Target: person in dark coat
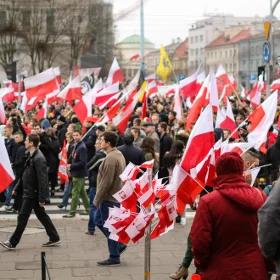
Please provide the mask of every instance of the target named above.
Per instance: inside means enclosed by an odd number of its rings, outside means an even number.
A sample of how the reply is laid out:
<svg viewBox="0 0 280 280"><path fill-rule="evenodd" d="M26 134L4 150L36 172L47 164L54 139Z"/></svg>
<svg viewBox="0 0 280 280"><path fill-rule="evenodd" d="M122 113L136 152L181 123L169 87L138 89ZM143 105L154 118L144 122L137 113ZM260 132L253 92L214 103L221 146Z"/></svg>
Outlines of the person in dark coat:
<svg viewBox="0 0 280 280"><path fill-rule="evenodd" d="M57 121L57 137L59 142L60 148L62 148L64 144L66 132L67 132L67 127L68 125L64 116L60 115L58 115L56 119Z"/></svg>
<svg viewBox="0 0 280 280"><path fill-rule="evenodd" d="M266 160L265 160L267 164L271 163L272 164L271 166L267 168L269 176L270 183L278 179L279 175L280 161L280 136L279 134L276 141L268 150L266 156Z"/></svg>
<svg viewBox="0 0 280 280"><path fill-rule="evenodd" d="M105 158L106 157L106 153L105 151L101 149L101 138L97 138L96 141L95 145L96 153L88 163L87 165L89 182L89 189L90 209L89 216L88 229L86 233L86 234L91 235L93 235L95 231L95 224L94 219L96 207L93 205L93 201L96 193L97 178L99 167Z"/></svg>
<svg viewBox="0 0 280 280"><path fill-rule="evenodd" d="M280 180L278 179L275 183L269 196L267 200L258 213L259 222L258 231L259 244L262 252L264 256L275 263L276 271L278 278L276 279L280 279L280 254L279 250L280 242Z"/></svg>
<svg viewBox="0 0 280 280"><path fill-rule="evenodd" d="M140 165L144 162L145 162L144 152L138 148L133 145L134 139L133 135L131 133L127 133L124 137L124 145L118 147L118 149L123 155L126 161L126 165L130 162L136 165Z"/></svg>
<svg viewBox="0 0 280 280"><path fill-rule="evenodd" d="M158 131L160 136L160 167L164 166L163 165L163 159L166 152L170 151L173 141L173 140L167 132L168 124L164 122L161 122L158 127Z"/></svg>
<svg viewBox="0 0 280 280"><path fill-rule="evenodd" d="M54 130L51 126L50 128L47 128L46 132L41 133L40 136L40 149L44 155L47 161L48 169L48 174L49 182L51 189L51 196L54 196L55 190L56 185L57 187L57 175L59 163L59 153L60 147L59 142L55 135Z"/></svg>
<svg viewBox="0 0 280 280"><path fill-rule="evenodd" d="M16 141L17 145L15 160L12 166L15 174L15 186L20 183L20 187L19 184L17 188L17 193L14 200L13 209L17 211L20 210L22 199L22 186L21 179L24 169L24 167L26 159L26 152L25 145L23 140L23 136L20 131L19 131L14 134L15 143Z"/></svg>
<svg viewBox="0 0 280 280"><path fill-rule="evenodd" d="M38 148L40 139L38 135L30 134L26 139L25 146L29 154L24 167L24 171L22 176L23 198L22 205L18 216L16 229L10 238L4 242L0 242L0 245L9 250L15 249L20 240L28 222L32 210L34 210L35 214L44 227L49 237L49 241L42 246L46 247L57 246L60 244L60 238L52 221L45 211L44 205L49 196L48 189L47 166L45 157Z"/></svg>
<svg viewBox="0 0 280 280"><path fill-rule="evenodd" d="M96 151L95 149L96 135L96 129L94 128L92 128L93 123L88 120L85 122L86 134L83 139L83 142L86 144L88 157L88 161L93 157Z"/></svg>
<svg viewBox="0 0 280 280"><path fill-rule="evenodd" d="M263 204L265 200L265 196L262 191L247 184L243 175L244 163L241 157L237 153L229 152L224 154L216 161L216 169L217 177L215 183L215 190L201 198L199 204L191 229L190 233L192 248L197 269L203 280L223 279L232 280L264 280L269 278L266 269L265 261L258 246L257 228L258 222L257 214L258 210Z"/></svg>

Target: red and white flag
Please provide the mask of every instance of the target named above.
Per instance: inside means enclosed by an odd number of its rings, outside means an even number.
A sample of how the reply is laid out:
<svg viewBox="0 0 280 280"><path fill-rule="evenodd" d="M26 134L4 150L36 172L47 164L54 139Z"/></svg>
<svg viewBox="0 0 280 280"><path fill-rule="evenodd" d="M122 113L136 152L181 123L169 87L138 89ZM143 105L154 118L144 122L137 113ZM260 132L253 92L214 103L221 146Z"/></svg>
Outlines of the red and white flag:
<svg viewBox="0 0 280 280"><path fill-rule="evenodd" d="M274 92L276 90L280 90L280 79L276 79L278 80L273 81L270 88L271 92Z"/></svg>
<svg viewBox="0 0 280 280"><path fill-rule="evenodd" d="M1 124L6 124L7 120L6 116L6 112L5 110L3 100L1 95L0 97L0 120Z"/></svg>
<svg viewBox="0 0 280 280"><path fill-rule="evenodd" d="M233 132L236 131L232 136L232 138L236 139L239 138L236 129L237 128L234 117L230 101L227 98L227 106L225 119L220 123L219 127L223 129L227 129L231 131L229 132Z"/></svg>
<svg viewBox="0 0 280 280"><path fill-rule="evenodd" d="M140 58L140 54L138 53L136 54L135 54L132 56L131 56L129 60L132 61L138 61Z"/></svg>
<svg viewBox="0 0 280 280"><path fill-rule="evenodd" d="M68 85L61 91L60 92L57 96L58 97L65 100L69 102L73 100L80 100L82 97L82 90L81 88L80 77L78 76L73 79L74 80L69 81Z"/></svg>
<svg viewBox="0 0 280 280"><path fill-rule="evenodd" d="M113 62L110 69L107 80L106 79L106 84L108 85L112 85L118 83L122 83L124 79L122 72L116 58L114 58Z"/></svg>
<svg viewBox="0 0 280 280"><path fill-rule="evenodd" d="M225 86L228 85L232 85L229 77L226 71L222 65L219 65L219 66L216 73L217 84L217 88L219 93L222 94L223 91Z"/></svg>
<svg viewBox="0 0 280 280"><path fill-rule="evenodd" d="M177 174L172 176L180 178L181 183L177 187L176 200L177 206L177 210L180 214L183 212L187 203L191 203L202 190L201 185L197 182L189 175L190 171L206 158L209 152L214 146L214 137L213 116L212 109L211 105L208 105L201 114L198 119L189 137L188 142L181 161L180 167L176 169Z"/></svg>
<svg viewBox="0 0 280 280"><path fill-rule="evenodd" d="M255 149L259 149L262 144L267 140L267 135L270 128L273 125L275 116L277 109L278 93L274 92L259 106L249 115L248 120L251 123L248 129L249 133L247 137L249 143L253 145Z"/></svg>
<svg viewBox="0 0 280 280"><path fill-rule="evenodd" d="M114 96L118 94L119 92L119 82L116 83L111 85L110 85L104 88L100 91L94 95L94 98L93 103L99 107L104 106L109 99Z"/></svg>
<svg viewBox="0 0 280 280"><path fill-rule="evenodd" d="M134 191L134 185L133 181L129 180L125 182L125 183L121 190L114 194L113 196L121 205L123 207L133 212L136 212L137 208L137 197L135 192Z"/></svg>
<svg viewBox="0 0 280 280"><path fill-rule="evenodd" d="M1 135L0 137L0 178L1 176L0 185L0 192L2 192L6 190L11 184L14 181L15 177L10 161L9 156L7 150L5 146L4 138Z"/></svg>
<svg viewBox="0 0 280 280"><path fill-rule="evenodd" d="M59 178L60 176L60 181L63 183L70 181L67 173L67 150L68 144L67 146L66 142L65 142L59 155L60 160L59 164L58 173Z"/></svg>
<svg viewBox="0 0 280 280"><path fill-rule="evenodd" d="M41 73L38 74L24 79L24 84L27 98L30 99L33 97L39 97L43 98L48 94L56 90L59 90L59 84L58 84L56 75L53 69L54 68L50 68Z"/></svg>

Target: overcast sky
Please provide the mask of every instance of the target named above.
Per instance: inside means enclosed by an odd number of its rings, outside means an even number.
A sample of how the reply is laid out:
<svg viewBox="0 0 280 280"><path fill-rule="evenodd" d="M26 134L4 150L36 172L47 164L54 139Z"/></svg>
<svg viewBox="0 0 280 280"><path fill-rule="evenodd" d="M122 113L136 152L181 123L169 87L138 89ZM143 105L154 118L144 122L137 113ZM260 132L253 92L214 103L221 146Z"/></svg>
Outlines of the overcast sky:
<svg viewBox="0 0 280 280"><path fill-rule="evenodd" d="M258 15L263 17L269 14L269 0L234 0L232 1L226 0L159 0L146 0L145 7L145 37L149 39L157 45L170 43L174 39L178 37L185 38L187 35L187 31L190 24L203 17L203 14L208 13L219 13L232 14L236 16L254 16ZM118 42L127 36L134 34L139 34L140 26L139 22L140 16L139 8L128 16L116 22L116 41ZM113 0L114 8L114 13L117 14L121 11L127 9L132 5L141 0ZM280 15L280 3L275 13L278 18Z"/></svg>

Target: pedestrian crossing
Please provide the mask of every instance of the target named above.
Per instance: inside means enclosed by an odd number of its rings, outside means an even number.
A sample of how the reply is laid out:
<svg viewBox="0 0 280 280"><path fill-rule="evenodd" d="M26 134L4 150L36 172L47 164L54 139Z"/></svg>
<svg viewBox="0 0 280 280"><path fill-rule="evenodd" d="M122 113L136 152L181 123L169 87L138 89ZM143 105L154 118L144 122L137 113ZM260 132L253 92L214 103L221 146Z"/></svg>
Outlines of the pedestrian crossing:
<svg viewBox="0 0 280 280"><path fill-rule="evenodd" d="M65 210L65 208L60 209L56 206L61 203L63 195L63 191L57 188L54 196L50 198L50 204L48 204L44 206L46 211L51 218L52 219L62 219L63 215L67 214L70 209L71 201L71 197L69 198L68 205ZM16 220L17 218L17 213L13 212L11 213L6 211L4 206L3 206L1 207L0 208L0 221L7 220ZM77 215L72 219L88 220L88 216L86 215L82 215L78 214L81 213L85 210L83 205L82 202L81 202L77 209ZM190 209L190 207L186 207L185 219L189 219L194 217L195 212ZM37 219L34 213L32 213L30 219ZM87 190L89 186L88 184L88 180L85 181L86 188Z"/></svg>

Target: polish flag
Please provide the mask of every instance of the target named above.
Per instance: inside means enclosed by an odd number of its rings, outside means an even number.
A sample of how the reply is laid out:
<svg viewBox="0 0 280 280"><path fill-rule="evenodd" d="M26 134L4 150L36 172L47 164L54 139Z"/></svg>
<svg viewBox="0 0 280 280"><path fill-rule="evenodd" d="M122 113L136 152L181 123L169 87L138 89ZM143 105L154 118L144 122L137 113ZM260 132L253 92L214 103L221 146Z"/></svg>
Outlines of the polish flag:
<svg viewBox="0 0 280 280"><path fill-rule="evenodd" d="M173 226L175 218L177 217L177 213L174 199L170 198L163 203L157 213L159 220L155 227L153 229L150 235L150 239L154 239L168 232L170 227Z"/></svg>
<svg viewBox="0 0 280 280"><path fill-rule="evenodd" d="M112 85L118 83L122 83L124 79L123 75L120 68L116 58L114 58L113 62L109 71L108 77L106 83L108 85Z"/></svg>
<svg viewBox="0 0 280 280"><path fill-rule="evenodd" d="M118 94L119 92L119 82L118 82L114 84L104 88L96 94L95 94L94 98L93 103L99 107L104 106L105 103L112 97Z"/></svg>
<svg viewBox="0 0 280 280"><path fill-rule="evenodd" d="M78 102L73 106L73 110L77 115L82 125L85 121L88 117L92 117L92 106L94 102L94 99L97 93L102 89L103 85L101 78L95 85L94 88L86 92Z"/></svg>
<svg viewBox="0 0 280 280"><path fill-rule="evenodd" d="M149 161L147 161L143 163L138 167L142 168L147 169L152 169L154 165L154 159L153 159Z"/></svg>
<svg viewBox="0 0 280 280"><path fill-rule="evenodd" d="M0 95L2 96L2 100L6 103L11 103L15 101L16 99L17 101L17 95L16 97L15 92L13 88L11 87L6 87L1 89L0 90Z"/></svg>
<svg viewBox="0 0 280 280"><path fill-rule="evenodd" d="M28 101L26 94L26 92L22 92L21 95L22 97L20 107L20 111L21 109L24 113L27 112L26 108Z"/></svg>
<svg viewBox="0 0 280 280"><path fill-rule="evenodd" d="M135 94L133 98L130 102L130 100L127 100L127 103L112 120L113 125L115 125L118 129L119 133L124 133L130 118L138 102L138 99L141 93L141 88L136 95Z"/></svg>
<svg viewBox="0 0 280 280"><path fill-rule="evenodd" d="M128 180L124 185L121 190L114 194L113 196L121 205L123 207L133 212L136 212L137 208L137 197L135 192L134 191L134 185L132 181Z"/></svg>
<svg viewBox="0 0 280 280"><path fill-rule="evenodd" d="M73 100L80 100L82 97L81 85L79 76L76 77L68 83L68 85L56 96L58 97L69 102Z"/></svg>
<svg viewBox="0 0 280 280"><path fill-rule="evenodd" d="M177 114L176 113L176 118L177 120L181 120L183 118L182 103L182 102L180 94L180 90L179 86L176 86L175 90L174 105L174 110Z"/></svg>
<svg viewBox="0 0 280 280"><path fill-rule="evenodd" d="M227 73L222 65L219 65L219 66L216 73L217 85L218 92L221 94L222 93L225 86L227 85L231 85L231 82L229 77Z"/></svg>
<svg viewBox="0 0 280 280"><path fill-rule="evenodd" d="M140 117L141 119L142 120L147 117L147 109L148 105L147 107L148 99L148 94L145 90L142 102L142 112Z"/></svg>
<svg viewBox="0 0 280 280"><path fill-rule="evenodd" d="M44 98L47 94L59 89L59 85L57 81L57 78L53 69L54 68L49 68L51 69L46 70L43 72L33 76L24 79L24 84L27 98L30 99L35 96Z"/></svg>
<svg viewBox="0 0 280 280"><path fill-rule="evenodd" d="M280 79L276 79L278 80L273 81L270 88L271 92L274 92L276 90L280 90Z"/></svg>
<svg viewBox="0 0 280 280"><path fill-rule="evenodd" d="M154 203L156 197L153 189L150 185L149 187L149 183L146 183L144 187L141 190L141 192L138 198L138 202L145 208L151 207L149 206Z"/></svg>
<svg viewBox="0 0 280 280"><path fill-rule="evenodd" d="M278 96L277 91L273 93L259 106L249 115L248 120L250 122L249 133L247 137L249 143L253 145L255 149L259 149L263 143L267 140L267 135L270 128L274 122L275 115L277 110L277 106Z"/></svg>
<svg viewBox="0 0 280 280"><path fill-rule="evenodd" d="M202 110L209 102L208 95L209 89L208 89L210 81L210 73L206 78L197 95L188 114L186 122L186 129L189 130L191 129L192 125L194 125Z"/></svg>
<svg viewBox="0 0 280 280"><path fill-rule="evenodd" d="M205 79L205 74L204 72L198 73L198 70L197 72L190 76L180 81L180 86L181 92L180 90L181 95L185 98L187 98L189 97L191 101L193 101L198 93Z"/></svg>
<svg viewBox="0 0 280 280"><path fill-rule="evenodd" d="M65 141L61 151L59 155L60 161L59 163L58 174L59 177L61 182L64 183L69 181L69 178L67 172L67 150L68 146Z"/></svg>
<svg viewBox="0 0 280 280"><path fill-rule="evenodd" d="M227 105L226 116L224 120L224 121L221 122L219 127L223 129L227 129L231 131L231 132L235 131L237 127L235 121L230 101L227 98ZM237 130L232 136L232 138L236 139L239 138L238 135Z"/></svg>
<svg viewBox="0 0 280 280"><path fill-rule="evenodd" d="M138 61L140 58L140 54L138 53L136 54L132 56L131 56L129 60L132 61Z"/></svg>
<svg viewBox="0 0 280 280"><path fill-rule="evenodd" d="M148 93L148 97L152 98L158 94L158 88L157 84L155 80L148 82L147 80L148 85L147 86Z"/></svg>
<svg viewBox="0 0 280 280"><path fill-rule="evenodd" d="M193 168L194 168L207 157L208 154L214 145L214 133L212 108L209 104L201 114L192 130L185 150L180 164L180 168L175 169L178 174L173 174L174 177L180 178L181 183L176 187L178 187L176 195L177 206L177 210L180 214L183 212L187 203L191 203L201 191L201 186L192 177L188 175Z"/></svg>
<svg viewBox="0 0 280 280"><path fill-rule="evenodd" d="M0 137L0 175L1 179L0 184L0 192L2 192L6 190L11 184L14 181L15 177L10 161L9 156L7 150L5 146L4 138L1 135Z"/></svg>
<svg viewBox="0 0 280 280"><path fill-rule="evenodd" d="M253 87L251 91L248 94L249 99L253 108L254 108L260 105L261 101L261 94L265 92L265 85L263 81L258 81Z"/></svg>

